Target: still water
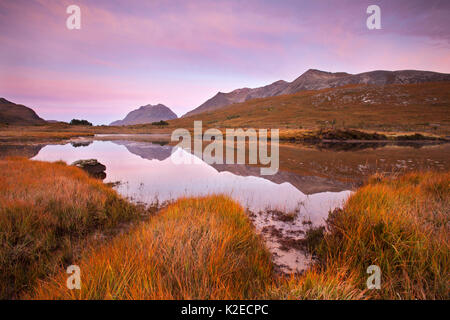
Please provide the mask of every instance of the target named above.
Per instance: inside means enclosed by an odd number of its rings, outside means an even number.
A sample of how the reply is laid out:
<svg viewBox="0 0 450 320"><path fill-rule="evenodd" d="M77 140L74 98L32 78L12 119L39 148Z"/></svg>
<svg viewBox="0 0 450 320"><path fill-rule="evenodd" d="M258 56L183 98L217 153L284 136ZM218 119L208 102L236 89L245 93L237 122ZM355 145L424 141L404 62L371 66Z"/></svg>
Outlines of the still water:
<svg viewBox="0 0 450 320"><path fill-rule="evenodd" d="M187 163L178 164L172 160L171 154L174 147L146 142L122 141L96 141L84 147L75 147L71 144L44 146L32 160L55 161L62 160L70 164L76 160L94 158L105 165L107 177L104 182L121 182L116 188L119 193L135 201L150 203L157 201L162 202L183 197L208 195L213 194L226 194L239 202L245 207L255 212L270 209L275 209L289 212L301 207L302 213L318 223L330 209L339 204L349 195L349 191L333 192L320 192L307 196L288 182L276 183L262 177L254 176L244 176L225 171L221 171L202 161L193 161L193 155L177 147L173 155Z"/></svg>
<svg viewBox="0 0 450 320"><path fill-rule="evenodd" d="M69 164L80 159L96 159L107 167L105 182L119 182L114 188L122 195L134 201L148 204L169 201L182 197L201 196L215 194L226 194L236 200L246 209L257 231L263 236L276 264L280 271L288 273L301 271L308 267L312 259L296 245L296 241L301 240L308 228L324 224L330 210L341 206L358 184L373 172L391 172L427 169L440 170L449 170L450 145L416 145L408 146L388 145L318 146L280 145L280 171L274 176L259 176L260 169L254 166L238 165L210 165L198 159L192 162L194 155L163 142L146 141L147 137L133 137L116 135L111 137L98 135L95 139L82 139L65 144L24 146L0 146L0 152L3 156L12 155L25 155L35 160L52 161L62 160ZM179 159L191 160L181 164L171 160L172 153ZM285 214L294 218L285 219Z"/></svg>
<svg viewBox="0 0 450 320"><path fill-rule="evenodd" d="M62 160L69 164L80 159L96 159L107 167L105 182L120 182L115 188L122 195L134 201L148 203L170 201L181 197L200 196L215 194L227 194L251 212L251 218L258 232L262 233L273 255L276 265L284 272L298 272L306 268L311 259L303 252L285 245L291 240L298 240L303 236L306 226L323 224L330 210L341 205L352 191L346 190L335 192L326 191L307 195L288 182L277 183L263 177L248 175L241 175L226 171L222 167L218 169L202 161L193 161L194 155L175 147L148 142L116 140L112 141L94 141L87 145L79 144L51 145L44 146L32 160L53 161ZM285 221L273 212L296 213L293 220ZM173 162L171 156L172 152L178 159L182 158L192 161ZM247 173L252 170L248 167Z"/></svg>

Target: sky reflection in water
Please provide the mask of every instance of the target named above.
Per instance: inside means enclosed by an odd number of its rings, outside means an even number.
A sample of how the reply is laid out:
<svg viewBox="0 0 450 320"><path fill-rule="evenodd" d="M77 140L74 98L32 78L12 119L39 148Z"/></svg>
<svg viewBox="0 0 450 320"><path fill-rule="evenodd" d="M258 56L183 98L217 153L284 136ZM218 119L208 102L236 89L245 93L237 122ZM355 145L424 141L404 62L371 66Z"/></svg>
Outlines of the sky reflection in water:
<svg viewBox="0 0 450 320"><path fill-rule="evenodd" d="M227 194L252 211L258 211L270 208L288 211L294 210L300 206L301 215L309 218L313 223L321 223L326 216L329 210L340 205L349 195L351 191L333 192L322 192L307 196L288 182L277 184L261 177L249 176L240 176L226 171L220 172L203 161L190 161L192 164L175 164L171 159L170 155L172 147L149 143L145 143L145 147L149 149L146 159L129 151L136 142L124 141L94 141L90 146L75 148L71 144L61 145L49 145L43 148L33 159L37 160L52 161L62 160L70 164L76 160L95 158L106 166L107 177L104 182L122 182L116 189L121 194L134 200L149 203L156 200L163 201L170 200L185 196L199 196L211 194ZM177 149L178 156L189 159L195 156L183 150Z"/></svg>

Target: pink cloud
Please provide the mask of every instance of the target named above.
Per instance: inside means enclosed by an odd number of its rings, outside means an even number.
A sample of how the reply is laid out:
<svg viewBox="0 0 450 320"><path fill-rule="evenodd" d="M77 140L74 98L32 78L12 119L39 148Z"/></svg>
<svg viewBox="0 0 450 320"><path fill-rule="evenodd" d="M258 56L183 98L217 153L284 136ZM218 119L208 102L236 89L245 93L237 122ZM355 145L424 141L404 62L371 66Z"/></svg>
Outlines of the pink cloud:
<svg viewBox="0 0 450 320"><path fill-rule="evenodd" d="M316 68L334 71L361 72L377 69L426 69L450 73L450 24L447 18L450 8L449 3L430 0L426 3L414 0L378 1L382 9L383 29L372 32L365 27L365 3L345 0L311 1L286 0L282 1L249 0L245 1L223 0L219 1L199 0L146 1L80 0L75 1L82 8L82 30L70 31L65 28L66 8L73 0L0 1L0 69L0 96L22 99L56 112L57 106L78 106L68 110L94 113L92 105L103 111L114 105L113 112L122 113L133 104L164 103L182 113L199 105L218 91L225 91L240 87L262 85L281 79L292 80L308 68Z"/></svg>

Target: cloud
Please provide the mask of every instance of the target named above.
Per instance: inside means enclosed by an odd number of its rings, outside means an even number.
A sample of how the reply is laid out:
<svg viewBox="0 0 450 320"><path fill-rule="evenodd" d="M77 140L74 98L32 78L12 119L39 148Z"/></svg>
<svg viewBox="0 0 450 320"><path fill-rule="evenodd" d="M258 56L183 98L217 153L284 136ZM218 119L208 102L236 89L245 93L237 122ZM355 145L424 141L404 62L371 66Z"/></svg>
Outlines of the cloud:
<svg viewBox="0 0 450 320"><path fill-rule="evenodd" d="M112 102L123 103L124 108L140 101L147 103L161 102L184 111L200 104L217 91L225 91L240 87L262 85L279 79L292 80L308 68L316 68L334 71L362 72L374 69L398 69L411 68L450 72L450 19L450 2L437 0L421 1L412 0L376 1L382 9L382 30L370 31L366 28L366 7L374 1L329 0L325 1L220 0L123 1L115 0L77 0L82 12L82 29L70 32L65 26L66 7L74 2L69 0L0 1L0 59L2 95L17 97L55 108L53 101L66 105L97 104L99 109L107 109Z"/></svg>

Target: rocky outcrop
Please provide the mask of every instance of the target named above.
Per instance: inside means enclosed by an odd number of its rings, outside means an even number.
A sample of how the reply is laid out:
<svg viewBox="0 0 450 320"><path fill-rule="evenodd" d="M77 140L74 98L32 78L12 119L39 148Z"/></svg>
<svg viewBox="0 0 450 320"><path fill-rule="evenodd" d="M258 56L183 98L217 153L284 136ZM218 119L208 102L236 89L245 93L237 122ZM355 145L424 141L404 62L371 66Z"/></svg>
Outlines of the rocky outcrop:
<svg viewBox="0 0 450 320"><path fill-rule="evenodd" d="M100 179L102 180L106 178L106 172L105 174L106 166L102 164L95 159L88 159L86 160L78 160L72 163L72 166L75 166L85 171L91 176L95 178Z"/></svg>

